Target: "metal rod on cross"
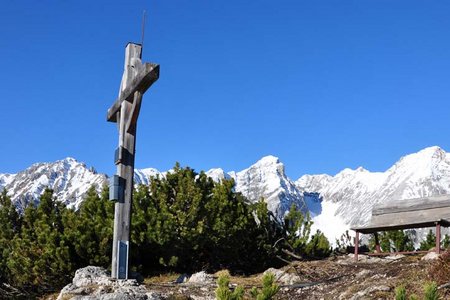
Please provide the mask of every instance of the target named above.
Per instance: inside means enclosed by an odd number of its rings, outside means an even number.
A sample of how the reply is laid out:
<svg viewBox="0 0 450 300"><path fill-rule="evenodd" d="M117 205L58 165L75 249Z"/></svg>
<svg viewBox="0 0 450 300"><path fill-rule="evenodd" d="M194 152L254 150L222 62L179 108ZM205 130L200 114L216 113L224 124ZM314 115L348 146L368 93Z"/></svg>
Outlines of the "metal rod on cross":
<svg viewBox="0 0 450 300"><path fill-rule="evenodd" d="M144 43L145 31L146 14L146 10L144 10L143 13L142 21L141 36L141 46L143 50ZM142 56L142 51L141 52L141 58Z"/></svg>
<svg viewBox="0 0 450 300"><path fill-rule="evenodd" d="M115 163L117 167L117 174L112 177L110 188L110 200L116 201L115 206L114 226L111 277L118 279L128 279L128 263L131 217L131 206L132 202L135 153L136 134L137 122L140 110L143 95L150 86L159 78L159 65L150 63L146 63L142 64L141 59L142 49L142 45L133 43L128 43L125 50L125 62L123 74L118 97L113 104L108 110L107 115L107 121L117 123L119 131L119 145L115 153Z"/></svg>

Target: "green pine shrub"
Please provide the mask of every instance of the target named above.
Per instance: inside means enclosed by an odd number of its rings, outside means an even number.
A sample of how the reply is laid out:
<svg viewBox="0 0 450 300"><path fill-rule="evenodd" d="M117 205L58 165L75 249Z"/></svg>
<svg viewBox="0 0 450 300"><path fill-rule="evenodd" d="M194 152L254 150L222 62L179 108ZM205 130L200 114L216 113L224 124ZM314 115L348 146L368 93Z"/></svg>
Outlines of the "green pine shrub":
<svg viewBox="0 0 450 300"><path fill-rule="evenodd" d="M436 237L432 230L430 229L425 239L420 244L420 250L427 251L435 247L436 247Z"/></svg>
<svg viewBox="0 0 450 300"><path fill-rule="evenodd" d="M233 292L229 288L229 283L230 281L229 276L225 275L221 275L218 279L218 287L215 292L216 296L216 299L221 300L240 300L244 298L244 289L242 286L238 286Z"/></svg>
<svg viewBox="0 0 450 300"><path fill-rule="evenodd" d="M395 289L395 300L404 300L408 299L406 297L406 290L405 286L400 286Z"/></svg>
<svg viewBox="0 0 450 300"><path fill-rule="evenodd" d="M10 276L7 280L15 286L22 288L30 287L30 289L39 292L51 291L65 284L71 280L71 276L75 266L75 259L71 255L70 246L64 234L65 229L64 218L68 210L65 206L54 198L52 190L46 189L40 198L40 204L36 207L30 206L26 208L24 214L21 218L22 226L21 231L15 235L11 242L12 249L7 258L7 266Z"/></svg>
<svg viewBox="0 0 450 300"><path fill-rule="evenodd" d="M335 252L341 254L348 253L349 251L347 250L351 247L354 247L354 238L351 237L348 230L346 230L340 237L339 239L335 239L336 245L336 246L334 249ZM371 241L370 239L369 242Z"/></svg>
<svg viewBox="0 0 450 300"><path fill-rule="evenodd" d="M434 282L429 282L424 285L424 300L436 300L440 299L438 292L438 288L436 283ZM400 286L395 289L395 300L407 300L406 295L407 295L405 286ZM409 300L416 300L418 299L417 295L413 294L409 296Z"/></svg>
<svg viewBox="0 0 450 300"><path fill-rule="evenodd" d="M439 298L437 284L434 282L428 282L430 283L426 283L424 287L424 299L427 300L438 300Z"/></svg>
<svg viewBox="0 0 450 300"><path fill-rule="evenodd" d="M275 278L274 274L270 273L267 273L263 275L262 281L262 285L263 285L262 289L259 289L255 287L252 288L251 293L252 297L257 300L268 300L273 299L273 298L278 292L280 288L278 284L275 283Z"/></svg>
<svg viewBox="0 0 450 300"><path fill-rule="evenodd" d="M315 258L323 258L327 257L331 254L332 250L331 246L328 240L323 233L319 230L317 230L315 234L312 236L305 249L305 253L308 257Z"/></svg>
<svg viewBox="0 0 450 300"><path fill-rule="evenodd" d="M450 246L450 236L447 234L445 234L443 239L442 242L442 246L444 249L448 249Z"/></svg>
<svg viewBox="0 0 450 300"><path fill-rule="evenodd" d="M324 235L318 232L309 239L312 222L309 216L293 205L284 220L278 220L268 209L264 199L252 204L241 194L234 191L234 181L225 179L216 183L203 172L196 173L192 168L177 165L163 178L157 177L152 179L149 185L139 187L133 192L132 219L130 238L130 269L144 275L154 272L180 271L191 272L201 269L211 271L227 268L232 272L253 273L282 265L282 261L276 258L288 257L287 252L299 257L321 257L329 255L329 244ZM105 186L99 196L95 187L91 187L77 212L68 208L54 197L52 189L45 189L37 205L30 204L21 214L17 212L6 191L0 192L0 281L37 294L58 290L72 279L75 270L88 265L95 265L109 268L111 263L114 213L114 203L109 200L109 190ZM269 297L277 291L277 286L265 276L266 283L261 291L256 291L260 297Z"/></svg>
<svg viewBox="0 0 450 300"><path fill-rule="evenodd" d="M414 247L413 240L409 231L397 230L390 231L382 232L379 234L380 245L382 250L386 252L392 251L394 252L409 251L413 251Z"/></svg>

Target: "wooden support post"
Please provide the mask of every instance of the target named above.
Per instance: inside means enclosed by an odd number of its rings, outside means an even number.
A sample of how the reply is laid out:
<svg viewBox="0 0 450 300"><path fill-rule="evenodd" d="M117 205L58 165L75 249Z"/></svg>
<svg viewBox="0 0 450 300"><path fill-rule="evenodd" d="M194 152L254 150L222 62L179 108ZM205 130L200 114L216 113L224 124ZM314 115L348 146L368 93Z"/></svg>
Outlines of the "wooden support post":
<svg viewBox="0 0 450 300"><path fill-rule="evenodd" d="M130 43L126 46L125 57L125 66L118 98L107 112L107 120L111 122L117 122L119 131L119 146L116 153L115 162L117 166L117 177L119 184L118 190L124 191L109 199L117 201L115 204L114 227L112 251L112 258L111 277L118 279L128 279L128 269L129 243L131 219L131 209L134 186L133 178L134 173L135 150L137 121L141 105L143 93L159 78L159 66L154 64L142 64L141 60L142 46L138 44Z"/></svg>
<svg viewBox="0 0 450 300"><path fill-rule="evenodd" d="M354 245L355 245L354 255L355 261L358 261L359 245L359 233L360 232L356 231L355 241Z"/></svg>
<svg viewBox="0 0 450 300"><path fill-rule="evenodd" d="M379 241L379 237L377 232L374 233L375 245L375 252L377 253L381 253L380 243Z"/></svg>
<svg viewBox="0 0 450 300"><path fill-rule="evenodd" d="M440 248L441 232L441 226L439 222L436 222L436 245L435 252L438 254L440 254Z"/></svg>

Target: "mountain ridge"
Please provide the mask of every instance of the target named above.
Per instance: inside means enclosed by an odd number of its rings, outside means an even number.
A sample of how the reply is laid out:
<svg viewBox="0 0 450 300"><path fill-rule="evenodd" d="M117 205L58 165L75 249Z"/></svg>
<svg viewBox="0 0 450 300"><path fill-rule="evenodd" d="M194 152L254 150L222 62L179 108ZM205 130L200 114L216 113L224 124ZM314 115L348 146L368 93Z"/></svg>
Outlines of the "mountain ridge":
<svg viewBox="0 0 450 300"><path fill-rule="evenodd" d="M367 224L370 219L372 209L375 204L399 201L407 199L446 194L450 194L450 154L437 146L424 148L416 153L403 156L392 166L384 172L371 172L360 168L354 169L345 169L334 176L324 175L305 175L299 178L296 182L297 187L304 192L314 191L320 194L322 198L322 210L319 216L313 220L316 224L328 237L332 236L336 237L336 230L341 231L350 226L359 226ZM335 225L329 229L325 224L331 220Z"/></svg>
<svg viewBox="0 0 450 300"><path fill-rule="evenodd" d="M372 172L362 167L354 169L346 168L334 175L322 174L314 175L306 174L294 181L285 174L285 166L278 157L271 155L263 157L246 169L226 172L219 167L204 172L215 181L233 178L236 184L235 191L240 192L252 202L258 201L263 197L268 204L268 208L276 215L281 218L293 203L304 211L309 211L314 221L313 229L320 229L332 241L352 225L364 225L369 221L373 204L434 195L450 194L450 154L436 145L402 157L384 172ZM76 208L80 205L89 187L94 184L98 192L108 183L108 176L100 173L73 158L69 157L52 163L37 163L22 171L15 174L0 174L0 189L6 188L20 211L29 203L37 203L40 194L47 186L53 189L56 197L68 206ZM135 170L135 184L148 184L151 176L164 176L168 171L162 172L153 168Z"/></svg>

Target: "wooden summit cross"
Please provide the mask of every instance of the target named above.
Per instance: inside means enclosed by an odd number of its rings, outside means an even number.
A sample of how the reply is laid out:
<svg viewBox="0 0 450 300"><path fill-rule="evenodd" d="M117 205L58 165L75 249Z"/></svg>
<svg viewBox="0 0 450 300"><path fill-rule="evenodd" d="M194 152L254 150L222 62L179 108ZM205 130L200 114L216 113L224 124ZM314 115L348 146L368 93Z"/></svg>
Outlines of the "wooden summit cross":
<svg viewBox="0 0 450 300"><path fill-rule="evenodd" d="M107 121L117 123L119 132L119 145L115 154L115 163L117 166L117 173L112 179L110 187L110 200L116 201L115 205L114 228L111 277L118 279L128 279L128 265L129 243L131 216L131 209L133 186L136 133L137 122L143 95L148 88L159 78L159 65L150 63L146 63L142 64L141 60L142 56L142 45L133 43L128 43L125 52L125 60L124 71L119 92L119 96L107 112Z"/></svg>

